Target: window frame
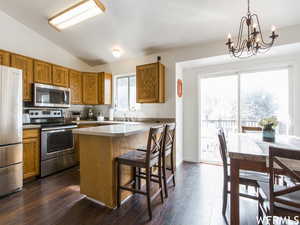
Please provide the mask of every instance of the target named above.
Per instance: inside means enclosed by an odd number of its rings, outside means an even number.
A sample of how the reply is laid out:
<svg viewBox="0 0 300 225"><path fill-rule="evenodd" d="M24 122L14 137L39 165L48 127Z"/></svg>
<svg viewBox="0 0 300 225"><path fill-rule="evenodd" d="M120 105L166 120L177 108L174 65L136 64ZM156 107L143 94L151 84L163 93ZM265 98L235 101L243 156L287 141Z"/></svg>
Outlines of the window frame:
<svg viewBox="0 0 300 225"><path fill-rule="evenodd" d="M115 90L114 105L116 110L119 111L123 111L127 112L128 111L132 111L132 107L133 107L130 102L131 95L130 92L130 78L135 77L136 79L136 74L131 74L129 75L124 75L116 76L115 79ZM120 108L118 105L118 83L119 79L125 79L123 78L127 78L128 82L128 100L127 98L128 103L128 107L127 109L123 108ZM136 106L137 102L135 105Z"/></svg>

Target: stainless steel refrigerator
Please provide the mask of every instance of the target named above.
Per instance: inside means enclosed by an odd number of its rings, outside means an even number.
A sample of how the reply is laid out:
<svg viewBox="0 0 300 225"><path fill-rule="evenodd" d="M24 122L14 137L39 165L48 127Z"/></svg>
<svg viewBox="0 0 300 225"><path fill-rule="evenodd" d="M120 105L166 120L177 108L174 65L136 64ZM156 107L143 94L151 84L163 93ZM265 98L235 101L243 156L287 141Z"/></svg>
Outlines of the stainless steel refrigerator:
<svg viewBox="0 0 300 225"><path fill-rule="evenodd" d="M4 66L0 66L0 197L22 189L23 181L23 158L22 135L22 71L20 70Z"/></svg>

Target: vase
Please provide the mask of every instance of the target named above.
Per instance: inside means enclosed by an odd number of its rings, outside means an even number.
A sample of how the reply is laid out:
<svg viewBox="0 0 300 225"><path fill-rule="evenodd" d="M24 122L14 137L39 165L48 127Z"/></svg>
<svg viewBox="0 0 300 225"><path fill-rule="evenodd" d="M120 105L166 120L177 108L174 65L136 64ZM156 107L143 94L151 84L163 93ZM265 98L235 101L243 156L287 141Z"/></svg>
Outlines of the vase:
<svg viewBox="0 0 300 225"><path fill-rule="evenodd" d="M275 130L271 128L272 129L263 129L263 141L270 142L275 142Z"/></svg>

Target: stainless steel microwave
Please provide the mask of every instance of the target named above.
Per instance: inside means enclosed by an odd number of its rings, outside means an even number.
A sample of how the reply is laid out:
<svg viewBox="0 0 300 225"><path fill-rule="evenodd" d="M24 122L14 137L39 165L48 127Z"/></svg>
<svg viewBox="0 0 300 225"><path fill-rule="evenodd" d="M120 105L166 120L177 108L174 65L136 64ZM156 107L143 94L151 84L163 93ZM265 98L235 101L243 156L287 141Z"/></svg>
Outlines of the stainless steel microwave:
<svg viewBox="0 0 300 225"><path fill-rule="evenodd" d="M41 107L70 107L71 96L71 92L69 88L65 88L51 85L47 85L38 83L34 83L34 106Z"/></svg>

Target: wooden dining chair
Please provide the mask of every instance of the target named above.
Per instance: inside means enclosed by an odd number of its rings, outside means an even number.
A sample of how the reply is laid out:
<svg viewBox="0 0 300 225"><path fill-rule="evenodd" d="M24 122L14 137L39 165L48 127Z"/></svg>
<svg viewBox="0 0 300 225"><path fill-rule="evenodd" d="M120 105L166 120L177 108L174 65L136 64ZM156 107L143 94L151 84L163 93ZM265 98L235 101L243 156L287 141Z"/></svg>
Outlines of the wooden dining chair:
<svg viewBox="0 0 300 225"><path fill-rule="evenodd" d="M175 178L175 164L174 160L175 148L175 140L176 124L174 123L169 123L165 125L164 138L162 148L162 164L161 166L157 165L155 166L162 169L164 188L164 190L166 198L168 197L168 183L172 180L174 186L176 185ZM141 146L136 150L141 151L146 151L146 147ZM156 177L157 177L157 175L151 173L151 176ZM167 163L168 159L169 160L171 165L167 166L168 162ZM143 174L139 168L138 173L139 174ZM167 171L171 172L169 176L167 175ZM139 180L139 188L141 184Z"/></svg>
<svg viewBox="0 0 300 225"><path fill-rule="evenodd" d="M160 194L162 203L164 200L163 195L163 191L162 176L161 169L158 170L158 174L157 179L152 179L151 173L152 169L155 165L161 165L162 147L163 141L164 139L165 129L163 125L161 125L154 127L150 128L147 144L146 152L141 151L133 150L126 153L116 158L117 168L117 207L120 207L121 201L121 190L125 190L134 193L142 194L147 196L148 211L150 220L152 219L152 214L151 201L155 198ZM122 177L121 165L129 166L134 168L133 179L126 185L121 185ZM137 177L146 179L146 191L143 191L137 188ZM156 192L156 193L151 196L151 192L150 185L151 187L151 182L158 183L159 187ZM137 175L137 168L145 170L145 176Z"/></svg>
<svg viewBox="0 0 300 225"><path fill-rule="evenodd" d="M230 165L228 162L228 156L227 145L225 136L224 132L222 128L221 127L218 131L218 136L220 147L219 146L222 161L223 163L223 172L224 176L223 185L223 200L222 213L224 217L226 213L227 205L228 193L230 193L228 186L230 183L230 175L229 173L230 169ZM239 182L241 185L250 186L257 188L259 186L258 185L257 181L261 180L266 182L268 181L268 177L266 174L257 172L244 170L240 170ZM242 197L248 198L256 200L258 199L258 196L251 195L243 193L238 194Z"/></svg>
<svg viewBox="0 0 300 225"><path fill-rule="evenodd" d="M260 127L244 126L241 126L242 133L253 132L261 132L262 130L262 128Z"/></svg>
<svg viewBox="0 0 300 225"><path fill-rule="evenodd" d="M294 160L293 164L298 161L300 166L300 150L295 150L272 147L270 145L269 152L269 168L270 174L268 183L262 182L258 182L260 190L259 191L259 196L258 207L259 211L258 214L261 219L264 216L271 216L271 224L273 225L273 216L289 218L292 220L296 218L300 219L300 178L299 171L295 171L295 168L292 167L287 160ZM277 185L275 181L275 175L280 173L284 175L289 178L292 182L287 186Z"/></svg>

